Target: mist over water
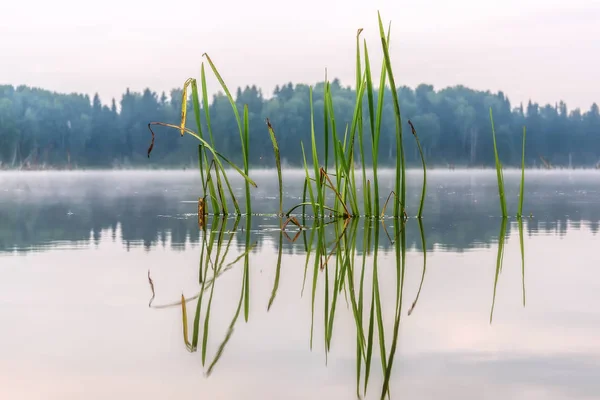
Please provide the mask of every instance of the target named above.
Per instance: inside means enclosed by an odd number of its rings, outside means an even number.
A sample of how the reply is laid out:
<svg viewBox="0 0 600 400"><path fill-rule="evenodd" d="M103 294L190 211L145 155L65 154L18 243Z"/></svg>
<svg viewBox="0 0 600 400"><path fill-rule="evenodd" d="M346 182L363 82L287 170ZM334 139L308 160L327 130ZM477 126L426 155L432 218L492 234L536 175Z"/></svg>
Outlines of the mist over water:
<svg viewBox="0 0 600 400"><path fill-rule="evenodd" d="M5 327L0 333L0 398L13 399L68 399L205 397L226 399L305 398L349 399L356 395L356 331L350 298L340 291L329 353L325 362L323 314L323 272L319 272L315 301L314 344L310 351L312 260L303 292L307 248L302 235L295 242L284 238L278 279L277 269L280 229L276 171L253 171L258 188L253 190L248 259L249 287L249 322L244 322L243 310L224 352L208 378L199 352L189 354L182 338L181 306L159 308L200 292L198 272L205 235L198 229L196 201L202 194L198 171L38 172L0 173L0 317ZM599 255L595 253L600 217L600 174L592 171L527 171L524 211L523 232L525 263L522 269L517 219L509 218L505 228L503 264L496 281L498 245L502 226L494 171L430 170L422 229L427 244L423 247L419 222L411 216L405 224L404 303L391 382L392 398L513 398L588 399L600 394L597 372L600 368L600 312L597 308L600 290ZM393 219L379 223L378 248L363 234L374 227L363 219L356 222L355 261L358 269L365 254L365 289L372 285L371 273L376 255L387 350L392 342L397 273ZM235 314L245 270L242 259L216 279L207 348L207 364L213 360ZM224 266L247 252L246 215L237 222L232 216L224 222L207 215L207 235L222 235ZM284 171L284 211L301 201L304 171ZM383 376L377 345L374 350L367 398L379 398ZM520 172L504 172L509 214L517 213ZM408 216L417 212L421 180L420 171L408 171ZM382 194L393 187L393 173L384 171L380 175ZM234 190L243 197L243 181L233 177ZM151 274L155 292L152 307L147 306L152 295L147 273ZM326 231L328 245L336 236L333 224ZM267 312L276 278L279 286L271 307ZM372 296L368 290L364 305L366 319ZM406 315L422 285L418 301L410 316ZM187 303L191 326L196 305ZM307 218L307 238L316 221ZM489 318L496 283L493 323ZM423 252L428 266L423 276ZM292 237L297 231L291 227L286 232Z"/></svg>

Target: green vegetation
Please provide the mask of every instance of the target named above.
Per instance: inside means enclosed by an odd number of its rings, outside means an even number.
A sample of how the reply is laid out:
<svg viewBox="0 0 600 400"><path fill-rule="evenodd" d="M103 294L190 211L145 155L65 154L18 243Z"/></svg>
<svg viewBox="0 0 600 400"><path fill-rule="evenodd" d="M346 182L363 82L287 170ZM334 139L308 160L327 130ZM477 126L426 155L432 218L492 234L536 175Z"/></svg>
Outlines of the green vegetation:
<svg viewBox="0 0 600 400"><path fill-rule="evenodd" d="M495 164L497 175L498 189L499 193L499 197L503 219L507 217L506 200L505 201L504 183L503 176L502 165L499 159L497 147L496 142L496 137L492 111L490 107L490 118L492 129L493 144L495 159Z"/></svg>
<svg viewBox="0 0 600 400"><path fill-rule="evenodd" d="M312 314L310 330L307 334L309 348L313 350L315 326L318 322L318 309L322 307L323 347L326 362L335 337L336 317L340 311L340 304L345 305L353 319L356 338L356 398L367 396L370 378L373 373L373 351L379 351L382 382L379 396L382 400L391 397L392 370L400 339L399 333L404 311L403 305L407 252L411 245L407 240L407 225L411 222L400 219L392 219L392 236L388 234L385 221L362 220L362 234L357 219L325 221L314 219L310 226L301 226L292 239L284 229L279 231L278 255L273 286L266 308L270 311L275 305L281 275L282 253L285 238L293 243L301 237L305 251L306 281L309 263L313 265L310 299ZM168 304L150 306L154 308L181 307L183 342L190 352L201 352L202 362L208 376L217 367L234 333L243 305L247 323L250 299L249 288L249 257L256 244L251 244L251 216L247 216L244 234L245 240L238 238L244 245L236 249L236 254L229 254L233 237L241 219L229 220L214 216L209 229L203 230L200 253L199 277L205 276L199 282L199 293ZM244 258L239 300L232 311L233 315L224 337L211 346L209 342L212 300L217 282L227 271L238 268ZM383 308L380 281L380 274L394 274L393 270L379 271L378 253L382 250L382 228L392 245L396 279L384 286L395 291L395 308ZM499 278L502 268L506 238L507 218L502 218L499 234L490 322L492 322ZM415 299L407 312L408 316L414 313L425 282L427 264L426 237L421 219L416 219L423 249L423 270ZM195 299L194 321L190 325L188 305ZM155 283L149 279L153 300L155 292ZM362 251L358 250L358 237L362 235ZM523 277L523 295L526 283ZM521 253L523 258L523 245L521 240ZM304 286L300 295L304 297ZM371 273L372 279L365 279ZM227 312L221 308L218 313ZM523 227L519 225L521 236Z"/></svg>
<svg viewBox="0 0 600 400"><path fill-rule="evenodd" d="M415 129L410 119L408 122L410 126L418 148L421 159L423 170L423 179L421 199L419 209L417 216L420 219L422 215L424 204L426 193L427 180L426 179L426 169L425 158L423 154L422 148Z"/></svg>
<svg viewBox="0 0 600 400"><path fill-rule="evenodd" d="M397 87L388 50L390 38L379 16L379 31L384 59L376 104L366 42L361 48L358 30L356 52L356 91L352 104L336 97L335 84L325 78L320 106L323 112L322 132L315 127L316 103L312 86L307 89L310 121L310 137L300 137L299 143L302 150L302 164L305 174L302 202L294 206L283 216L282 147L277 139L270 119L266 118L267 127L252 134L260 144L269 135L277 170L279 189L279 235L276 271L267 311L275 304L281 273L284 237L293 242L302 237L306 254L304 278L306 282L312 261L310 346L312 350L315 331L318 291L323 289L323 344L326 357L331 350L339 304L345 302L352 313L356 337L356 393L358 397L367 393L374 352L379 347L382 379L380 399L391 396L391 380L402 321L407 252L406 173L407 160L404 140L400 93L391 90L392 105L385 109L385 81L392 89ZM155 147L156 129L168 128L198 139L197 157L203 193L198 202L198 227L201 247L198 274L199 293L187 298L182 294L179 301L158 307L181 306L183 343L190 352L200 351L203 365L210 376L226 349L242 311L246 323L250 317L250 254L256 243L251 243L253 214L250 187L257 185L250 177L250 129L257 119L249 104L234 99L210 57L205 54L206 59L232 110L240 141L228 141L226 145L216 141L213 132L225 132L216 128L216 120L225 111L208 106L205 71L202 63L200 88L194 78L186 79L181 94L181 109L179 123L153 122L147 123L152 137L146 156L150 157ZM224 338L219 343L213 355L209 358L211 315L217 279L244 259L237 304ZM382 300L377 254L380 248L380 223L392 246L395 264L395 303L393 317L385 315ZM490 106L493 145L502 213L490 323L493 317L498 278L502 268L507 219L502 166L499 160L495 126ZM426 244L422 221L426 189L426 154L412 121L408 120L423 170L423 183L417 220L423 251L423 270L417 294L407 315L414 311L423 287L427 269ZM245 186L245 240L236 240L242 249L234 260L225 264L240 221L241 210L223 162L242 178ZM381 209L378 174L381 138L387 139L389 160L395 159L394 187ZM367 175L369 137L363 133L370 130L373 191ZM522 211L525 156L525 132L523 138L521 187L519 217ZM357 256L359 237L359 215L364 217L362 258ZM523 279L523 303L525 302L523 229L519 218ZM231 228L227 229L228 202L233 202L236 217ZM384 117L393 117L393 135L383 129ZM304 147L309 141L313 176L310 175ZM306 206L311 206L314 217L312 227L306 226ZM383 218L390 199L393 203L393 220ZM188 304L193 300L197 300L190 328ZM361 163L361 187L357 184L354 165ZM196 124L197 133L186 127L191 117ZM188 115L188 89L191 93L192 116ZM151 307L155 294L155 284L148 274L152 294ZM223 154L237 154L232 146L239 146L239 157L229 158ZM301 208L302 224L292 213ZM386 224L390 220L393 226L393 235L388 234ZM420 119L425 131L432 127L425 119ZM292 147L291 140L281 135L281 142ZM298 228L293 239L285 231ZM370 271L372 275L370 285L364 281ZM362 190L362 210L359 201L358 190ZM211 215L210 228L204 217ZM282 118L276 113L271 118Z"/></svg>
<svg viewBox="0 0 600 400"><path fill-rule="evenodd" d="M139 91L127 90L117 99L100 99L98 95L64 94L23 86L0 85L0 162L5 167L63 167L116 168L197 167L197 149L176 135L161 135L150 159L146 155L148 140L147 121L161 121L180 124L182 101L182 88L163 93L146 89ZM400 85L396 90L402 114L403 130L410 131L407 121L411 120L418 131L423 153L429 167L465 166L478 168L494 166L488 115L489 107L493 109L499 151L505 166L518 167L521 163L522 127L527 126L526 166L543 167L542 157L556 167L568 167L570 154L573 167L594 167L600 159L600 113L598 105L591 105L587 110L569 109L565 103L542 105L533 102L515 105L504 92L477 91L461 86L434 89L432 85L422 84L412 88ZM308 84L284 83L267 94L251 84L231 91L240 116L243 117L243 105L247 103L249 131L253 133L248 154L250 168L272 168L275 163L269 136L263 134L267 116L277 131L282 167L304 165L298 143L310 144L311 128ZM373 49L366 50L363 45L361 77L367 81L361 121L357 121L357 135L363 129L364 163L356 148L355 161L367 166L392 167L396 165L395 120L393 104L389 100L393 97L390 87L381 84L377 71L369 68ZM207 93L199 78L197 105L202 116L209 112L211 118L201 120L205 140L239 166L243 166L243 156L237 123L232 116L230 101L222 91L214 95ZM351 124L357 98L356 83L330 78L329 89L335 108L335 116L338 128ZM418 149L413 139L404 137L406 167L419 168L421 163ZM325 82L315 82L312 89L314 114L321 116L324 112ZM326 154L330 163L333 159L333 144L329 143L326 153L323 140L317 141L320 164L324 164ZM199 132L192 110L194 101L193 95L189 100L188 126ZM322 139L324 126L320 124L314 128L316 137ZM377 119L378 104L383 104L379 121L372 125ZM377 179L373 175L372 188L378 192ZM373 203L372 214L379 214ZM378 149L377 153L370 152L369 148Z"/></svg>
<svg viewBox="0 0 600 400"><path fill-rule="evenodd" d="M406 248L405 221L394 219L394 237L392 241L396 251L396 271L397 275L396 300L391 347L387 348L385 343L386 331L379 284L379 273L377 268L380 234L380 224L369 219L364 219L363 236L364 248L361 257L357 253L358 223L356 219L343 221L339 219L331 222L314 220L312 226L302 228L311 232L310 239L303 237L306 254L306 266L312 261L314 267L312 280L311 299L314 320L311 325L309 347L313 349L313 333L317 292L319 287L323 290L324 342L325 356L331 349L337 311L343 295L354 319L357 339L357 379L356 384L357 396L366 395L371 372L373 351L378 346L381 359L381 369L384 379L381 395L382 399L390 394L390 380L398 339L399 324L401 320ZM154 308L181 307L183 341L190 352L200 351L203 365L206 369L206 374L210 375L223 355L234 332L243 304L246 311L249 307L248 276L249 255L254 247L250 242L251 230L245 229L245 246L233 261L225 263L234 256L228 256L233 237L241 219L235 218L231 227L226 219L214 217L209 229L204 230L200 253L199 274L199 293L187 298L182 294L180 301L161 305L152 305L155 293L155 284L148 274L152 295L150 306ZM209 358L210 317L214 292L218 279L238 264L243 258L245 262L239 300L224 338L219 342L213 355ZM280 241L275 280L267 309L273 306L279 285L282 241ZM194 318L190 328L188 304L196 299ZM365 285L365 277L372 264L372 279L369 286ZM365 318L364 311L368 299L370 299L368 318ZM282 229L280 238L286 237L293 242L299 235L292 239ZM424 243L422 225L418 219L422 239ZM246 226L250 226L251 217L247 216ZM319 280L323 280L323 286L316 285ZM423 286L424 270L419 290ZM413 311L417 298L408 314ZM212 360L206 368L208 358Z"/></svg>
<svg viewBox="0 0 600 400"><path fill-rule="evenodd" d="M330 81L325 78L323 113L323 134L324 154L320 159L317 143L312 88L309 88L311 132L310 142L314 175L310 177L304 151L304 142L300 142L306 176L303 201L289 210L286 214L289 218L293 211L301 207L303 216L307 205L311 204L316 218L325 218L327 211L331 217L347 218L362 216L379 218L379 202L380 196L377 179L377 156L384 103L381 90L376 112L373 108L371 75L367 47L364 43L365 74L362 73L360 37L360 29L357 34L356 59L356 72L357 92L350 125L346 124L342 141L338 133L339 121L336 116ZM192 77L185 81L182 94L182 105L179 125L153 121L147 125L153 137L147 152L148 159L155 145L155 133L151 126L161 126L178 129L182 137L186 132L201 142L198 153L199 165L204 194L199 201L199 213L207 212L204 199L210 195L213 214L227 215L227 203L221 181L221 176L226 184L237 215L241 214L239 206L222 164L221 158L245 179L246 214L251 214L251 202L250 185L257 186L249 177L250 120L248 104L243 104L243 119L241 119L237 104L211 58L204 54L232 109L239 133L244 172L223 155L215 150L211 126L210 108L205 110L206 125L210 135L210 144L203 138L197 82ZM406 168L399 98L396 91L392 91L396 149L395 190L391 192L381 213L382 218L385 214L388 200L393 199L393 214L395 218L406 218ZM371 154L376 155L372 172L375 178L375 190L371 192L370 183L367 179L363 122L363 101L366 90L369 97L369 125L372 129L372 143ZM389 78L389 87L396 87L389 55L389 29L386 37L380 15L378 17L380 37L384 56L381 75L380 87L385 89L385 77ZM280 148L271 123L267 117L267 126L274 153L279 182L279 215L282 215L283 196ZM425 158L413 123L409 121L420 154L424 177L421 200L418 217L422 217L426 188L426 173ZM355 176L356 149L357 142L362 172L363 209L359 208L358 189ZM197 133L186 127L188 87L192 89L192 100ZM203 64L201 70L202 97L206 100L206 79ZM333 172L328 172L329 147L330 141L333 149ZM214 187L212 166L216 177L217 191ZM325 204L333 193L333 205ZM305 202L307 189L310 196L310 203ZM375 204L375 213L372 212L371 204Z"/></svg>
<svg viewBox="0 0 600 400"><path fill-rule="evenodd" d="M526 129L527 128L523 127L523 142L522 151L521 174L521 181L520 186L519 203L517 217L522 217L523 202L524 196L525 173L525 153L526 133Z"/></svg>
<svg viewBox="0 0 600 400"><path fill-rule="evenodd" d="M490 108L489 112L492 130L493 146L494 151L498 190L502 215L503 219L508 217L506 202L504 184L504 177L502 164L499 158L496 141L496 135L493 117L492 109ZM524 195L525 173L525 144L526 128L523 126L523 141L521 167L521 175L519 199L517 218L522 218L522 211Z"/></svg>
<svg viewBox="0 0 600 400"><path fill-rule="evenodd" d="M377 180L377 163L376 157L372 170L375 181L374 193L369 190L370 183L367 179L363 122L363 101L366 89L369 96L369 124L372 128L372 138L378 136L376 128L377 121L372 108L372 82L370 82L370 68L366 42L364 46L365 74L362 73L360 37L361 29L357 33L356 60L356 72L357 92L350 127L346 124L343 141L338 136L334 105L330 82L326 78L324 94L324 122L323 131L324 165L320 167L317 142L315 132L312 88L309 88L309 95L311 130L310 138L313 162L314 179L309 176L305 156L303 158L306 175L306 184L316 216L324 217L327 209L333 216L346 218L363 215L369 217L378 216L379 195ZM355 154L357 133L358 141L359 158L362 174L363 207L362 214L359 206L354 164L357 162ZM401 160L397 161L396 178L397 187L401 184L405 192L404 168L403 153L399 153ZM330 140L333 147L333 153L335 184L332 180L328 171L328 152ZM328 188L334 196L333 207L325 205ZM385 77L386 70L391 76L391 67L389 60L382 67L382 77ZM371 153L375 155L379 154L378 141L373 139ZM381 28L382 48L387 49L388 41ZM304 202L293 207L287 213L288 217L298 207L306 205ZM378 102L377 118L380 118L383 102ZM397 200L394 204L396 217L399 209ZM370 205L375 203L375 214ZM402 211L404 214L404 202L402 202ZM396 116L399 118L399 108ZM305 144L301 143L303 150ZM393 78L391 82L393 88Z"/></svg>
<svg viewBox="0 0 600 400"><path fill-rule="evenodd" d="M493 296L491 308L490 313L490 324L492 323L495 304L497 288L499 276L502 270L503 261L504 255L504 248L506 236L507 219L502 217L500 231L498 237L498 249L496 261L495 277L494 281L493 292Z"/></svg>

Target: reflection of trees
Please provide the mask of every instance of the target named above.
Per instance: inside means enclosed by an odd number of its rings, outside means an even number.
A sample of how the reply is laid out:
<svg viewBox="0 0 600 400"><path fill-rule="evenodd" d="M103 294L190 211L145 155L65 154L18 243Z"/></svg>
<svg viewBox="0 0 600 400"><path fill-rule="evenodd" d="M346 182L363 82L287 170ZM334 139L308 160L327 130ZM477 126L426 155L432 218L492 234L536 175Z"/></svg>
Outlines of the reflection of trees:
<svg viewBox="0 0 600 400"><path fill-rule="evenodd" d="M149 194L117 194L91 189L72 197L61 195L48 195L41 198L29 197L25 194L0 195L0 251L23 251L56 242L99 242L102 232L116 238L116 233L120 228L121 239L126 248L143 245L148 251L157 246L166 245L169 238L173 250L183 249L187 243L198 244L199 238L194 203L180 202L194 197L154 190ZM430 190L423 222L429 250L434 247L456 251L488 245L497 241L499 219L493 216L498 214L498 205L489 189L458 188L456 192L464 195L449 194L447 190ZM599 230L600 208L587 205L578 208L568 196L553 196L544 199L542 215L524 221L527 235L542 233L565 235L569 229L578 229L585 225L595 234ZM265 246L274 246L279 240L279 219L269 216L255 216L251 221L253 240L258 241L257 250ZM409 247L421 248L421 241L416 221L411 219L407 224L407 243ZM284 252L290 254L304 252L303 243L301 238L294 243L284 240ZM277 209L276 199L264 201L255 201L255 210L262 213ZM380 246L384 251L393 249L382 228ZM239 227L236 237L237 246L243 247L245 234ZM464 199L477 196L480 200L475 208ZM516 225L513 220L507 227L507 234L515 233ZM358 234L357 243L359 251L363 248L362 236ZM386 220L386 226L391 226L393 220ZM315 221L309 219L309 226Z"/></svg>

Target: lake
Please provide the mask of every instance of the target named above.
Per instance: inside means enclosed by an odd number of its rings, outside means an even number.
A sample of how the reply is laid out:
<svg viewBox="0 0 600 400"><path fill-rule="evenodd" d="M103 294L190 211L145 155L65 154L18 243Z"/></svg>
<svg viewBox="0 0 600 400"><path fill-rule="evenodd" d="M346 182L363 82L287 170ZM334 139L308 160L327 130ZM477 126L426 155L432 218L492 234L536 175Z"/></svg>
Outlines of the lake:
<svg viewBox="0 0 600 400"><path fill-rule="evenodd" d="M347 222L296 218L308 229L301 231L290 223L282 233L278 210L277 174L273 171L250 171L259 188L252 190L252 217L206 218L206 233L198 228L197 201L202 194L198 171L2 172L0 180L0 398L5 399L293 399L350 399L364 393L366 353L371 353L366 398L380 399L390 355L394 352L389 374L390 398L499 399L591 399L600 397L600 253L597 249L600 217L600 173L596 171L527 171L523 220L501 218L495 171L430 170L423 220L414 219L419 204L421 171L408 171L407 222L386 218L383 223L362 218ZM302 201L303 171L284 171L284 211ZM516 215L520 172L506 170L505 177L509 214ZM182 321L182 293L185 299L189 347L198 325L197 352L187 349ZM381 173L381 192L387 194L394 184L391 171ZM234 177L231 182L243 205L243 181ZM194 323L199 293L203 293L199 324Z"/></svg>

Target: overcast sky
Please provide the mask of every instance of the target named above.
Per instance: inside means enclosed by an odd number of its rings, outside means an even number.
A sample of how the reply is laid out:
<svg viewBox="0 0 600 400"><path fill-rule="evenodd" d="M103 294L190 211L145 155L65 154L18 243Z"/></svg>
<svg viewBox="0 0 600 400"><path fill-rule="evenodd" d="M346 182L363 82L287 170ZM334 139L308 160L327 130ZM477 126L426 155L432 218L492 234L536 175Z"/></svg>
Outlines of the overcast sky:
<svg viewBox="0 0 600 400"><path fill-rule="evenodd" d="M94 2L75 0L3 0L0 5L0 84L26 84L63 92L99 93L105 104L114 96L119 100L126 87L139 91L146 87L159 91L181 86L187 77L198 77L203 52L208 52L230 87L256 83L269 96L276 84L288 82L313 84L323 78L326 66L330 77L339 77L345 85L354 83L355 37L357 28L364 28L363 37L367 39L373 63L379 64L381 51L377 28L377 10L381 11L385 22L392 20L391 52L397 84L413 87L424 82L439 88L460 84L478 89L503 90L515 105L530 98L541 103L565 100L570 108L580 107L587 110L594 101L600 102L600 0L453 0L396 0L392 1L340 0L308 0L285 2L280 0L226 1L187 0L165 1L102 0Z"/></svg>

